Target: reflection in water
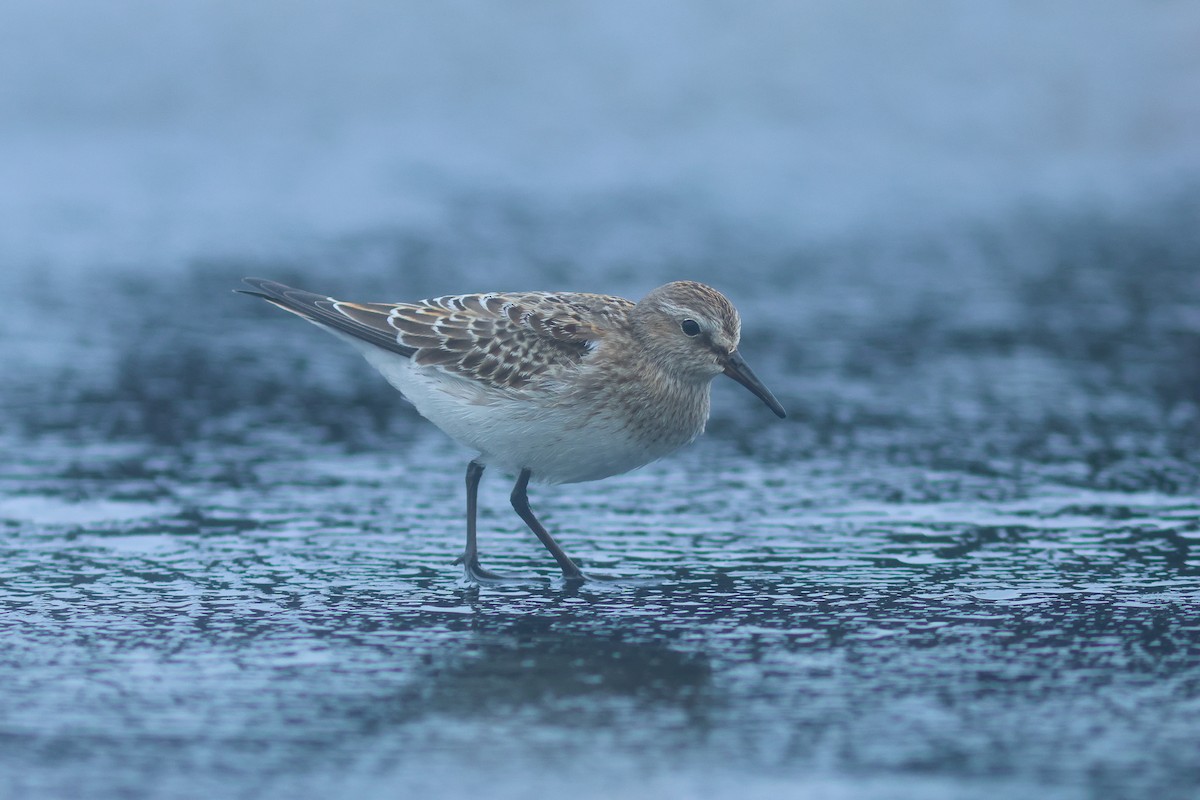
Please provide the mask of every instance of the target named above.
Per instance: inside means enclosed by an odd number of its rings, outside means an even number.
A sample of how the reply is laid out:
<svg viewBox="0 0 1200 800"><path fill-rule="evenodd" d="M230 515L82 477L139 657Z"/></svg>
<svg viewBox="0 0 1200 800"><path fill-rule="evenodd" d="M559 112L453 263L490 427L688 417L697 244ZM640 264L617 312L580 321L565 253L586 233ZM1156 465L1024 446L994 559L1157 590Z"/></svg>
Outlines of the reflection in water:
<svg viewBox="0 0 1200 800"><path fill-rule="evenodd" d="M572 629L569 620L528 616L497 620L484 619L471 624L471 635L425 656L417 673L402 691L352 711L342 710L371 742L400 726L416 726L425 741L454 724L504 727L516 720L520 728L539 727L543 738L563 740L555 745L561 758L576 748L571 743L579 729L600 730L627 727L636 736L640 728L662 747L668 735L679 749L704 737L710 671L704 655L677 651L657 641L639 642L611 629L589 633ZM674 730L663 730L645 721L666 718L675 719Z"/></svg>

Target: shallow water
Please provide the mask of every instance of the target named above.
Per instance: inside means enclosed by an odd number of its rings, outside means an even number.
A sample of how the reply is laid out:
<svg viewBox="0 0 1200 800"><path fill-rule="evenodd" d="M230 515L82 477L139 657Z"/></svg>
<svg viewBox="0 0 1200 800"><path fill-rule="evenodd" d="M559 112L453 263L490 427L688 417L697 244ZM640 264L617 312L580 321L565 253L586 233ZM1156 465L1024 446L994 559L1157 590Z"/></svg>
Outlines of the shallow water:
<svg viewBox="0 0 1200 800"><path fill-rule="evenodd" d="M227 296L236 268L196 274L189 288L192 312L222 328L170 329L154 314L124 330L114 369L75 370L60 383L22 387L29 401L9 417L0 498L3 624L1 770L10 796L174 796L456 795L485 790L505 797L566 790L585 796L766 796L802 792L831 797L1186 796L1200 776L1200 555L1194 361L1200 331L1185 312L1198 300L1195 235L1166 222L1153 232L1089 225L1040 240L1044 261L969 287L941 314L904 295L887 304L850 276L809 287L808 296L858 291L879 313L830 329L826 309L801 306L788 335L748 314L745 350L793 414L781 423L736 385L719 389L710 434L673 458L600 484L534 488L534 508L585 568L627 579L570 588L554 581L553 563L507 506L508 478L485 474L481 540L486 565L543 580L495 587L469 587L451 562L462 546L462 474L468 455L427 427L343 345L247 298ZM106 298L110 308L156 307L166 286ZM1076 271L1068 259L1076 252L1109 252L1110 263ZM749 293L748 307L782 319L787 311ZM1075 292L1084 276L1093 283L1085 308ZM983 319L963 319L976 302L994 311ZM1133 292L1125 270L1141 264Z"/></svg>
<svg viewBox="0 0 1200 800"><path fill-rule="evenodd" d="M523 26L549 12L528 10L481 39L452 9L421 19L391 48L392 6L362 1L358 22L297 13L291 28L220 4L148 16L152 41L129 46L127 25L81 15L64 24L78 48L46 48L0 24L1 52L28 67L29 85L0 81L0 102L14 108L0 190L6 310L0 323L0 796L19 798L531 797L1098 798L1192 798L1200 783L1200 177L1185 98L1196 14L1182 5L1104 15L1050 10L1029 26L1023 4L879 19L874 4L767 6L737 23L767 38L752 48L713 11L665 10L656 25L687 23L688 36L665 41L609 12L559 17L553 42ZM465 452L430 428L344 344L232 289L249 273L358 299L399 299L466 290L568 288L631 294L682 276L725 288L744 315L744 355L791 413L782 422L732 381L718 382L708 434L668 460L597 484L531 488L533 508L583 568L618 579L569 587L508 505L511 475L484 474L480 523L484 565L531 578L515 585L469 586L451 561L462 549ZM35 3L0 12L43 33L56 31ZM496 49L511 49L503 70L538 80L489 83ZM634 73L607 72L615 40ZM1005 76L980 96L978 74Z"/></svg>

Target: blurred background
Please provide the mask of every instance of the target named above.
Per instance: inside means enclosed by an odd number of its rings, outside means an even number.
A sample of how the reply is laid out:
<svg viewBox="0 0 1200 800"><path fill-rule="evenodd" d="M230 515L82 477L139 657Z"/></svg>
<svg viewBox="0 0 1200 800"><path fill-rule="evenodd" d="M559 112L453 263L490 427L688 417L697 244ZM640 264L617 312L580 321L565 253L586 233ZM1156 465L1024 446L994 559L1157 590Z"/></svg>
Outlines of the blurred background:
<svg viewBox="0 0 1200 800"><path fill-rule="evenodd" d="M529 788L607 796L1003 797L1185 797L1200 779L1198 681L1200 426L1200 6L1186 0L1074 2L511 2L7 0L0 5L0 337L0 630L0 785L12 796L208 796L303 797L325 793L525 796ZM583 563L654 580L650 588L478 590L456 585L464 453L431 429L341 343L233 290L243 275L261 275L352 300L401 300L474 290L570 289L636 296L669 279L694 278L724 289L743 313L745 356L791 412L781 423L738 387L718 385L709 436L669 461L604 484L539 491L533 504ZM548 566L506 509L507 482L493 475L484 487L484 551L496 566L529 573Z"/></svg>
<svg viewBox="0 0 1200 800"><path fill-rule="evenodd" d="M122 336L161 310L175 322L155 339L185 328L202 335L235 301L209 292L246 270L299 279L318 291L394 299L485 289L572 288L636 295L664 280L691 276L726 288L745 308L748 326L796 343L871 316L908 313L925 301L934 316L962 314L992 324L1015 273L1037 271L1049 238L1092 236L1121 224L1173 241L1192 228L1200 160L1199 15L1187 2L1023 3L753 3L514 3L500 12L483 3L285 2L11 2L0 9L0 245L5 289L20 300L1 320L9 385L32 367L90 371L111 360ZM91 299L87 318L45 318L67 296ZM131 283L154 307L116 308ZM164 303L183 303L194 312L182 320Z"/></svg>
<svg viewBox="0 0 1200 800"><path fill-rule="evenodd" d="M1199 16L1187 2L1019 3L756 3L748 8L728 3L514 3L500 13L484 3L282 2L10 2L3 5L1 109L3 113L2 250L6 263L22 270L87 266L89 273L174 273L217 258L295 260L338 239L418 234L433 238L482 214L523 215L578 242L580 282L602 282L628 232L605 234L602 228L637 223L645 229L620 255L630 268L649 269L694 228L728 227L769 249L914 233L932 239L970 224L1009 218L1024 208L1128 216L1195 186ZM600 224L586 241L570 221L602 213L617 218ZM403 273L378 278L404 294Z"/></svg>

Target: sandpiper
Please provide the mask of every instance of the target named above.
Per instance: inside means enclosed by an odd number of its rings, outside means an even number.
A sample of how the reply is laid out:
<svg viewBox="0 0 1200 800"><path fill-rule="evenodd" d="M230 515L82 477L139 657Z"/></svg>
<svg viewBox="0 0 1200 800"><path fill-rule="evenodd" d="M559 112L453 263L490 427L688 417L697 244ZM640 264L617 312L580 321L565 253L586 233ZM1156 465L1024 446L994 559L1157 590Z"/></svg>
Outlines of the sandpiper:
<svg viewBox="0 0 1200 800"><path fill-rule="evenodd" d="M678 281L661 286L636 303L616 296L582 293L531 292L466 294L403 303L358 303L341 301L260 278L245 278L252 290L241 290L295 314L350 343L428 419L448 435L480 454L466 467L467 545L458 560L471 581L486 582L503 578L480 566L476 541L477 488L485 466L493 466L518 475L511 497L513 508L556 560L566 581L583 580L585 576L533 514L526 495L529 481L564 483L598 480L648 464L694 440L704 429L709 414L711 381L722 373L741 383L782 419L786 412L738 353L741 320L734 306L719 291L698 282Z"/></svg>

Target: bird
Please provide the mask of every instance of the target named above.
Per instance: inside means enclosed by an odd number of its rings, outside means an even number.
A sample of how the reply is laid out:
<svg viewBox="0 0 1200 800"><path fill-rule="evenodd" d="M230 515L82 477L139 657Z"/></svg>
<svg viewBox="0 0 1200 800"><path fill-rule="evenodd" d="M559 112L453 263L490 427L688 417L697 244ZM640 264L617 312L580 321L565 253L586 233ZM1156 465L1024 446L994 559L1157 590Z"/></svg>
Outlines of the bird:
<svg viewBox="0 0 1200 800"><path fill-rule="evenodd" d="M710 386L722 373L744 386L781 419L786 410L750 368L739 351L741 320L733 304L716 288L682 279L657 287L636 303L617 296L577 292L491 292L444 296L412 302L348 302L260 278L244 278L250 288L235 290L264 300L307 321L348 342L430 422L477 454L466 469L466 543L455 563L463 565L466 580L479 584L509 579L480 565L476 525L478 486L486 466L517 476L510 498L513 509L556 561L565 581L580 582L588 578L535 516L528 499L528 483L565 484L603 479L652 463L696 439L704 430L710 411Z"/></svg>

